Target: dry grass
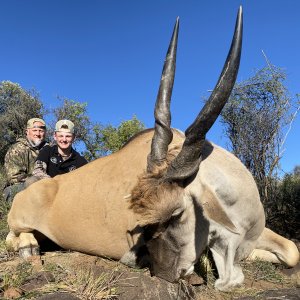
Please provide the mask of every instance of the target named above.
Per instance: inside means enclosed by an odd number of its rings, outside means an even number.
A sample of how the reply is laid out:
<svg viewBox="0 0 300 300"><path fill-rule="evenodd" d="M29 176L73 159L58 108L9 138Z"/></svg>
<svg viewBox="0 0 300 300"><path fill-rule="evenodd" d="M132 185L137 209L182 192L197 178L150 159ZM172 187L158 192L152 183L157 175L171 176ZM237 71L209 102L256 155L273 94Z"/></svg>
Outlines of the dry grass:
<svg viewBox="0 0 300 300"><path fill-rule="evenodd" d="M7 268L4 272L0 272L1 283L0 286L0 291L4 292L6 290L10 288L18 288L23 291L22 299L34 299L38 296L59 291L60 292L67 292L74 295L83 300L100 300L104 299L111 300L118 298L118 285L121 281L120 277L123 273L112 271L104 271L98 274L94 273L91 268L83 268L79 267L71 268L59 264L49 263L51 264L46 263L40 271L45 271L51 273L53 280L46 282L41 286L37 285L34 289L28 291L24 288L24 284L28 283L28 278L35 278L36 273L32 264L28 262L23 262L18 264L16 268Z"/></svg>
<svg viewBox="0 0 300 300"><path fill-rule="evenodd" d="M9 287L18 287L23 284L26 279L31 275L32 275L32 269L33 271L32 265L28 262L21 262L17 267L14 273L12 274L4 274L2 278L2 287L4 290Z"/></svg>
<svg viewBox="0 0 300 300"><path fill-rule="evenodd" d="M120 275L118 275L113 271L110 273L103 273L96 276L91 269L87 270L82 269L80 270L75 270L66 277L61 284L62 288L76 295L81 299L85 300L108 299L117 299L117 286L120 279Z"/></svg>
<svg viewBox="0 0 300 300"><path fill-rule="evenodd" d="M245 277L245 283L241 286L229 292L219 292L214 289L214 285L217 275L217 273L212 262L211 252L207 251L200 258L199 262L195 267L196 273L203 277L206 284L196 288L198 297L197 300L204 300L208 299L215 300L229 300L241 297L250 296L255 296L259 293L267 289L289 288L294 286L294 283L280 271L280 267L268 262L258 260L250 262L243 262L242 265Z"/></svg>
<svg viewBox="0 0 300 300"><path fill-rule="evenodd" d="M83 300L112 299L118 299L118 291L119 287L124 287L123 274L133 271L121 266L117 267L117 263L77 253L56 252L54 253L47 253L43 260L43 264L39 271L34 270L30 263L23 262L16 264L16 260L4 262L3 265L8 265L6 271L0 272L0 276L2 280L0 284L1 289L5 290L10 287L14 287L22 289L22 285L29 278L34 278L36 272L48 272L52 274L53 280L24 293L21 299L34 299L41 295L56 292L66 292L74 295ZM201 257L203 270L206 272L207 283L194 288L196 296L193 299L202 300L227 300L247 296L254 296L266 289L288 288L293 286L290 279L281 274L280 270L270 263L258 261L244 263L243 268L246 278L244 285L230 292L225 293L217 291L213 287L215 280L215 276L213 266L207 257ZM181 290L185 290L189 294L189 287L186 281L181 281L180 286Z"/></svg>
<svg viewBox="0 0 300 300"><path fill-rule="evenodd" d="M256 282L261 281L265 281L276 284L284 285L288 285L289 281L289 280L285 275L279 271L280 267L273 264L269 262L263 261L257 259L257 260L251 262L247 262L243 263L243 267L245 275L252 281L252 285Z"/></svg>
<svg viewBox="0 0 300 300"><path fill-rule="evenodd" d="M216 270L213 265L212 261L212 256L209 250L207 248L204 253L200 256L199 262L195 265L195 272L203 278L208 288L213 288L214 284L216 280Z"/></svg>

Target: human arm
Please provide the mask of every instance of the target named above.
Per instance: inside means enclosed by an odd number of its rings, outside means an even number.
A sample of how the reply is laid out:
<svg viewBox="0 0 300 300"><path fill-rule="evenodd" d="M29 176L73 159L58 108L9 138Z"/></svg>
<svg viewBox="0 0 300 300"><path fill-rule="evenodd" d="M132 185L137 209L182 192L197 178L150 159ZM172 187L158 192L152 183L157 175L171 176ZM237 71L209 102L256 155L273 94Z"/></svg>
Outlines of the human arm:
<svg viewBox="0 0 300 300"><path fill-rule="evenodd" d="M44 162L40 160L37 160L34 164L33 174L32 175L40 179L46 178L50 178L50 177L47 173L47 164Z"/></svg>
<svg viewBox="0 0 300 300"><path fill-rule="evenodd" d="M46 178L50 178L50 177L47 173L47 169L49 161L49 146L45 146L39 153L36 160L34 164L33 173L32 175L37 178L40 179Z"/></svg>
<svg viewBox="0 0 300 300"><path fill-rule="evenodd" d="M28 155L28 151L24 145L20 143L16 143L16 144L10 147L5 156L4 165L6 173L7 179L7 183L10 185L17 183L24 182L25 180L28 176L29 168L27 159Z"/></svg>

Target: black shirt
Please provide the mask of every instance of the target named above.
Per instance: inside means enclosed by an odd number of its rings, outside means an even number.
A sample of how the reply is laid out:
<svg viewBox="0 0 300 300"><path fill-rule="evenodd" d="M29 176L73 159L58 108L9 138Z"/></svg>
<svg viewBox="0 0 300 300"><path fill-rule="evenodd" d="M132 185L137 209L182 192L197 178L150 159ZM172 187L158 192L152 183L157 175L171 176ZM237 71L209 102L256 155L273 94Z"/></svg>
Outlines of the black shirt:
<svg viewBox="0 0 300 300"><path fill-rule="evenodd" d="M60 174L64 174L74 170L88 163L85 158L72 148L70 157L64 161L61 155L59 154L57 145L51 146L47 145L40 151L36 160L38 163L38 161L46 163L47 167L47 174L51 177L53 177Z"/></svg>

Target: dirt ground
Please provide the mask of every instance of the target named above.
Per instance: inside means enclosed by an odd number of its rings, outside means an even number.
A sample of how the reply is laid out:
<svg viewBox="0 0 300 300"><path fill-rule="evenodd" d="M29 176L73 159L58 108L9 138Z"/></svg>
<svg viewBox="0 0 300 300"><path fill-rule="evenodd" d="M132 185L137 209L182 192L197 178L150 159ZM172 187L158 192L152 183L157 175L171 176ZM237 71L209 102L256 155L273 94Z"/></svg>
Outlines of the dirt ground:
<svg viewBox="0 0 300 300"><path fill-rule="evenodd" d="M42 300L61 299L65 300L84 299L120 299L124 300L141 299L160 299L164 300L175 299L215 300L226 299L300 299L300 265L298 264L295 268L288 270L275 269L272 264L248 263L243 265L245 277L245 282L243 286L229 293L218 292L213 287L214 275L210 272L205 280L196 274L187 281L183 281L177 284L172 284L156 277L151 277L147 269L139 270L131 269L115 261L87 255L76 252L53 251L44 253L42 256L34 257L28 261L23 261L16 256L8 253L0 257L0 299L35 299Z"/></svg>

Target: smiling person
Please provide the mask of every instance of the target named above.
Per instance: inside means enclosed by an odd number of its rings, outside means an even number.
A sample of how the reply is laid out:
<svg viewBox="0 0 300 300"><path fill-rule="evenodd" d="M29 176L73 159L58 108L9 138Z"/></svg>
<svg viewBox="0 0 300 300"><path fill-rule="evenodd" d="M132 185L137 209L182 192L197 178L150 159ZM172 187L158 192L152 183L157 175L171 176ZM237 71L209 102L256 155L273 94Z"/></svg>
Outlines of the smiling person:
<svg viewBox="0 0 300 300"><path fill-rule="evenodd" d="M59 120L55 126L54 140L56 141L56 144L52 146L45 146L40 152L38 156L34 165L33 176L39 179L54 177L57 175L64 174L74 170L86 164L87 160L71 147L75 139L74 128L74 124L69 120Z"/></svg>
<svg viewBox="0 0 300 300"><path fill-rule="evenodd" d="M32 118L27 121L26 132L26 138L18 138L15 144L12 145L8 150L5 156L4 164L7 180L5 187L3 191L4 199L11 202L15 194L25 188L24 184L27 178L28 178L32 175L34 164L39 152L47 143L45 142L46 126L45 121L39 118Z"/></svg>

